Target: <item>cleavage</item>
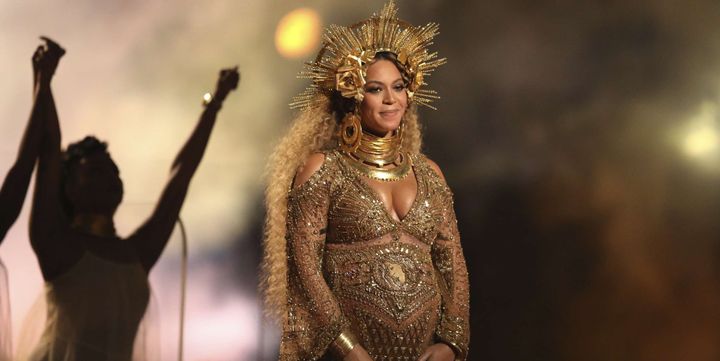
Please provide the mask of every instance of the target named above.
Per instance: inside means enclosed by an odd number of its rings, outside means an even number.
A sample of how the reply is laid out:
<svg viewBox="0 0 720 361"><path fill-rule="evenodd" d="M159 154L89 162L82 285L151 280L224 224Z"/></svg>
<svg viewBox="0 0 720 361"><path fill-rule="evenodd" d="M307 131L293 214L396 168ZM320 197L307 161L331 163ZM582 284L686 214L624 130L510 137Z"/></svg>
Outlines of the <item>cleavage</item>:
<svg viewBox="0 0 720 361"><path fill-rule="evenodd" d="M418 183L413 169L406 177L401 180L392 182L386 182L362 177L370 189L374 192L376 197L382 202L385 209L390 217L399 222L405 219L411 210L417 196L418 190Z"/></svg>

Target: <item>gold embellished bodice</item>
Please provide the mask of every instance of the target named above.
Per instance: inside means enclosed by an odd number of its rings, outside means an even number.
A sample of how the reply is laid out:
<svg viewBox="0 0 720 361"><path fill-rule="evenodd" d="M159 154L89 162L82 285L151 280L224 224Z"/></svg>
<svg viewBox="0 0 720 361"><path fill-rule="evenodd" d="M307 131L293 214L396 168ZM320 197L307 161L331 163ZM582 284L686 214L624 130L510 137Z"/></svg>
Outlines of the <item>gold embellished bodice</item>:
<svg viewBox="0 0 720 361"><path fill-rule="evenodd" d="M465 359L469 334L468 315L469 309L467 273L458 234L450 190L421 155L410 156L418 187L414 202L404 218L397 220L390 215L378 195L357 170L337 151L326 153L323 165L308 181L290 191L288 202L288 314L281 345L281 360L303 360L332 359L326 353L328 345L344 330L352 331L374 360L414 361L430 344L443 341L455 348L459 360Z"/></svg>

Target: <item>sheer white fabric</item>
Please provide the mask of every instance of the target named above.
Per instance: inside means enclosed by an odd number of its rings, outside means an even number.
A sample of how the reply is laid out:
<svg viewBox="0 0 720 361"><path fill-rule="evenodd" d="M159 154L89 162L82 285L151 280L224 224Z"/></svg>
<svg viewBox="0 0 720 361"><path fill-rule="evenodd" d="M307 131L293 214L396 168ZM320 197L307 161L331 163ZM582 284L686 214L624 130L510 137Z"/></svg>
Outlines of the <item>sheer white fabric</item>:
<svg viewBox="0 0 720 361"><path fill-rule="evenodd" d="M12 338L11 325L10 308L8 294L8 281L6 269L1 259L0 261L0 361L7 361L11 360L11 352Z"/></svg>
<svg viewBox="0 0 720 361"><path fill-rule="evenodd" d="M134 343L132 361L154 361L161 360L160 320L160 316L157 299L151 289L149 302L143 318L138 328Z"/></svg>
<svg viewBox="0 0 720 361"><path fill-rule="evenodd" d="M157 360L159 356L155 328L147 322L141 323L142 318L152 322L152 306L147 308L150 294L146 273L139 263L122 263L108 260L86 252L74 267L56 279L45 284L45 291L27 315L21 334L16 361L81 361L86 360L109 361L144 361Z"/></svg>

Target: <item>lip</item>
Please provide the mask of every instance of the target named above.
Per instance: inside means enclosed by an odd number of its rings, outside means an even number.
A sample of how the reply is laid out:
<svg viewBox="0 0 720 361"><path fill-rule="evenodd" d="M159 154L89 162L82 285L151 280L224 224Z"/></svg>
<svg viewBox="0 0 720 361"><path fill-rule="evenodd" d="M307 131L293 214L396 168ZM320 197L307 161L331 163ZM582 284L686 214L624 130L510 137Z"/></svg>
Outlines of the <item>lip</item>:
<svg viewBox="0 0 720 361"><path fill-rule="evenodd" d="M400 110L398 109L394 109L392 110L382 111L381 110L380 115L384 117L389 117L394 116L398 114Z"/></svg>

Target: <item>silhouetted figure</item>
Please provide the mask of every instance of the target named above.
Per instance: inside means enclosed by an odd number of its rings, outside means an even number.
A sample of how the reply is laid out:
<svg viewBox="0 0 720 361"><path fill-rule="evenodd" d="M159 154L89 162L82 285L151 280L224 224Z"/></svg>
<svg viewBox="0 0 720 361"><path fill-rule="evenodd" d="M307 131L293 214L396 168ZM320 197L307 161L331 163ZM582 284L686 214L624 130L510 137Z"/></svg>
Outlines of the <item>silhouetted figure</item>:
<svg viewBox="0 0 720 361"><path fill-rule="evenodd" d="M123 188L118 169L106 149L106 144L91 136L70 145L64 154L60 150L61 139L58 119L50 85L53 73L64 50L48 39L47 45L40 54L39 82L34 112L43 113L45 126L39 160L30 226L30 239L46 283L47 322L41 339L28 359L36 361L130 360L133 356L133 342L149 298L148 274L166 246L186 195L190 181L202 158L218 112L226 96L237 87L239 76L236 68L221 71L214 97L206 106L193 133L180 151L172 165L170 176L154 211L147 221L126 239L118 238L112 218L123 196Z"/></svg>
<svg viewBox="0 0 720 361"><path fill-rule="evenodd" d="M42 131L42 117L35 106L31 114L22 139L16 160L8 172L0 189L0 243L1 245L8 231L19 215L26 196L29 183L38 154ZM0 259L0 361L10 360L11 348L11 321L9 311L9 300L7 296L7 280L4 265ZM45 58L41 57L44 51L45 46L39 46L34 53L32 58L33 72L33 95L35 102L37 99L39 62Z"/></svg>

